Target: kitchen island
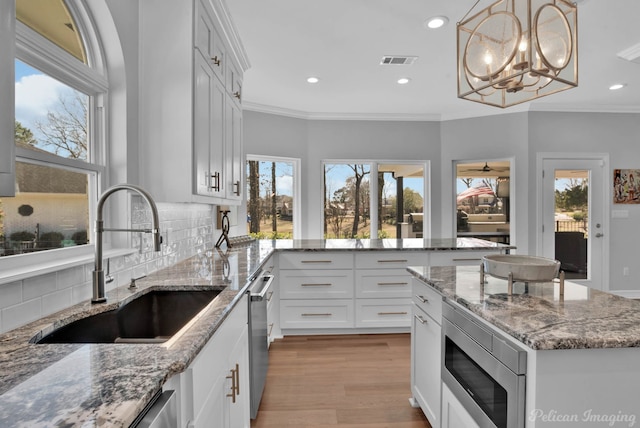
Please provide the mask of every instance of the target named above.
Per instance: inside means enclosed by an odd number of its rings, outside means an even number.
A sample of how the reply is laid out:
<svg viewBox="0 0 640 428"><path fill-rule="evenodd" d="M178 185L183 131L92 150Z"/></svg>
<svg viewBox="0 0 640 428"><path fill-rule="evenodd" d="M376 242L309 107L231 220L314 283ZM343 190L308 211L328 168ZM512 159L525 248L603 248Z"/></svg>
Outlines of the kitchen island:
<svg viewBox="0 0 640 428"><path fill-rule="evenodd" d="M195 256L136 281L137 289L131 292L126 284L108 292L106 304L94 305L87 301L0 335L0 426L23 427L78 426L128 427L165 383L188 368L242 299L253 275L261 270L272 255L281 252L321 252L326 250L349 253L364 251L415 251L442 252L507 251L511 247L475 239L406 239L402 240L295 240L257 241L223 251L213 250ZM109 310L149 290L168 289L176 290L221 287L225 289L187 330L169 346L154 344L33 344L31 339L80 318Z"/></svg>
<svg viewBox="0 0 640 428"><path fill-rule="evenodd" d="M640 365L640 302L582 286L566 281L563 296L558 281L545 283L515 283L512 296L507 295L507 281L487 276L485 284L480 284L480 267L425 266L408 268L420 284L425 284L443 299L478 323L501 332L512 345L526 350L526 384L524 420L517 426L536 427L568 427L633 426L640 418ZM457 405L452 406L450 401L451 393L442 383L441 403L429 402L429 408L441 408L432 417L439 420L433 425L446 427L452 411L465 412Z"/></svg>

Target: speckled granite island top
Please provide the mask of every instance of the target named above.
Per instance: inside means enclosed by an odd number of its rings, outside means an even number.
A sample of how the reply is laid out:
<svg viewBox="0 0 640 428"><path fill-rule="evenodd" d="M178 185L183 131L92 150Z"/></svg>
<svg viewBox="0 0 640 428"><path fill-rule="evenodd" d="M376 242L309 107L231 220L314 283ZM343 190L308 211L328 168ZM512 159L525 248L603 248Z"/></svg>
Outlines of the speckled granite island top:
<svg viewBox="0 0 640 428"><path fill-rule="evenodd" d="M560 296L558 283L514 283L513 296L507 296L507 281L488 276L484 288L480 284L480 271L479 267L409 267L411 273L440 292L445 298L456 302L534 350L640 347L640 302L565 281L564 297Z"/></svg>
<svg viewBox="0 0 640 428"><path fill-rule="evenodd" d="M0 427L128 427L169 377L185 370L238 301L248 285L249 278L260 269L272 251L379 250L458 250L507 249L512 247L481 240L464 238L431 240L424 239L384 240L294 240L258 241L222 252L217 250L208 251L161 270L137 282L137 290L131 293L125 285L109 292L107 304L93 305L87 301L0 335ZM157 289L176 289L225 287L221 293L206 310L200 319L169 347L156 344L31 344L30 339L39 334L44 334L74 320L115 308L140 294Z"/></svg>

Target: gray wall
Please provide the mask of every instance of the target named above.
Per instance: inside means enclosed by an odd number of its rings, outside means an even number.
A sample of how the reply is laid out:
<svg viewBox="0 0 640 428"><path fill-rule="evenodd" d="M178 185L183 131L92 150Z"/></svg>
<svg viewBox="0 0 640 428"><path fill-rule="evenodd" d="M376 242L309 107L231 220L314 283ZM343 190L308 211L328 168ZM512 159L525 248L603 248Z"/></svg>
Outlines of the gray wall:
<svg viewBox="0 0 640 428"><path fill-rule="evenodd" d="M440 169L438 160L440 156L440 124L435 122L339 121L341 120L312 121L250 111L245 111L243 117L244 123L243 134L245 154L291 157L301 159L301 194L302 238L322 238L322 201L317 195L322 195L322 160L330 159L436 161L431 164L431 169L433 200L440 201ZM436 208L433 212L432 226L439 234L440 224L440 210ZM246 207L242 207L237 217L246 218Z"/></svg>
<svg viewBox="0 0 640 428"><path fill-rule="evenodd" d="M640 114L619 114L526 112L440 122L407 122L316 120L296 119L245 110L244 119L244 153L301 158L302 164L302 204L303 238L321 238L321 164L322 159L408 160L431 160L432 212L432 238L454 236L454 161L494 159L508 159L512 161L512 184L516 197L512 199L514 242L520 254L536 254L536 164L538 152L569 153L582 152L610 154L609 175L614 168L640 168ZM640 205L615 205L609 200L607 210L627 210L630 217L610 220L610 274L607 286L610 290L636 297L640 296L640 265L637 261L636 243L640 238ZM629 276L622 276L622 267L629 267Z"/></svg>

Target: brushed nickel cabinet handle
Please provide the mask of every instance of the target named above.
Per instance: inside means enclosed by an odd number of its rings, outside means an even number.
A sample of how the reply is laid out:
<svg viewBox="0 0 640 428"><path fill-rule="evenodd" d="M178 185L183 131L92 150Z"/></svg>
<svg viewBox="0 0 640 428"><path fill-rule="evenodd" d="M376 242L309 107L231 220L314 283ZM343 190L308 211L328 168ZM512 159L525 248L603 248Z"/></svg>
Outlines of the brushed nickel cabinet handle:
<svg viewBox="0 0 640 428"><path fill-rule="evenodd" d="M235 91L237 92L234 92L233 96L237 98L239 100L241 100L241 95L240 91Z"/></svg>
<svg viewBox="0 0 640 428"><path fill-rule="evenodd" d="M301 315L304 317L325 316L332 316L332 313L302 313Z"/></svg>
<svg viewBox="0 0 640 428"><path fill-rule="evenodd" d="M429 300L424 297L425 296L415 295L415 297L423 303L429 303Z"/></svg>
<svg viewBox="0 0 640 428"><path fill-rule="evenodd" d="M399 259L395 260L378 260L378 263L405 263L409 261L405 259L402 259L404 260Z"/></svg>
<svg viewBox="0 0 640 428"><path fill-rule="evenodd" d="M332 286L332 283L302 283L301 286L304 287L314 287L318 286L322 287L327 286Z"/></svg>
<svg viewBox="0 0 640 428"><path fill-rule="evenodd" d="M226 394L227 397L231 397L232 399L232 403L236 403L236 378L235 371L236 370L232 369L230 370L231 374L226 376L227 379L231 379L232 384L230 389L230 393Z"/></svg>
<svg viewBox="0 0 640 428"><path fill-rule="evenodd" d="M240 395L240 381L239 372L240 372L238 363L236 363L235 368L235 372L236 380L235 389L236 395Z"/></svg>
<svg viewBox="0 0 640 428"><path fill-rule="evenodd" d="M479 258L455 258L451 260L455 262L460 261L480 261L483 259Z"/></svg>
<svg viewBox="0 0 640 428"><path fill-rule="evenodd" d="M332 261L330 260L303 260L300 262L304 264L307 263L332 263Z"/></svg>
<svg viewBox="0 0 640 428"><path fill-rule="evenodd" d="M418 315L413 316L422 324L426 324L427 322L427 320L426 320L420 316Z"/></svg>
<svg viewBox="0 0 640 428"><path fill-rule="evenodd" d="M271 290L268 294L267 299L266 298L267 302L270 302L272 298L274 292L272 291Z"/></svg>
<svg viewBox="0 0 640 428"><path fill-rule="evenodd" d="M218 172L216 172L210 176L213 180L213 184L209 187L213 190L217 192L221 191L220 190L220 173Z"/></svg>
<svg viewBox="0 0 640 428"><path fill-rule="evenodd" d="M217 55L211 58L211 59L213 63L217 66L220 66L221 64L221 60Z"/></svg>
<svg viewBox="0 0 640 428"><path fill-rule="evenodd" d="M402 312L378 312L378 315L382 316L389 315L405 315L409 313L405 311L400 311Z"/></svg>
<svg viewBox="0 0 640 428"><path fill-rule="evenodd" d="M234 193L236 196L240 196L240 182L239 180L234 183L235 190Z"/></svg>
<svg viewBox="0 0 640 428"><path fill-rule="evenodd" d="M408 283L406 282L378 282L380 283L376 283L380 286L401 286L408 285Z"/></svg>

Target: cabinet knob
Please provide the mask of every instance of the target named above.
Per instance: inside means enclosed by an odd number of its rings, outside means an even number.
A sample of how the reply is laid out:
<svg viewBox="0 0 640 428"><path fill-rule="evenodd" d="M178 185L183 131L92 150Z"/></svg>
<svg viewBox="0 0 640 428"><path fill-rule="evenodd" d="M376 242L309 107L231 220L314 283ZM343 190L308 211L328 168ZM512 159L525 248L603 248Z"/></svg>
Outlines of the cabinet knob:
<svg viewBox="0 0 640 428"><path fill-rule="evenodd" d="M221 64L221 59L219 59L217 55L211 58L211 59L213 63L217 66L220 66Z"/></svg>

